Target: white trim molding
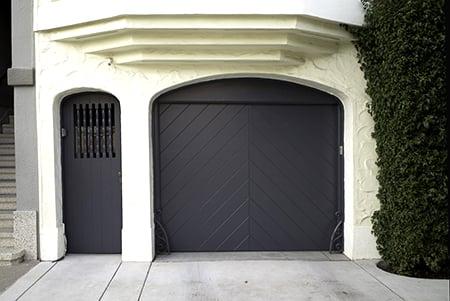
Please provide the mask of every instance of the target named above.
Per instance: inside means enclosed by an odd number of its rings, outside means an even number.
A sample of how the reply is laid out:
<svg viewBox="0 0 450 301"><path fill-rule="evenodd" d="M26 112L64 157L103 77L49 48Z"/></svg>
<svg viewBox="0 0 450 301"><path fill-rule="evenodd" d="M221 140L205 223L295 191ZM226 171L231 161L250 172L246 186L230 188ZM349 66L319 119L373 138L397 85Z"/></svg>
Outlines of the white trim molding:
<svg viewBox="0 0 450 301"><path fill-rule="evenodd" d="M111 64L119 65L192 64L224 63L231 64L266 64L297 65L303 63L306 57L328 56L336 51L340 43L351 41L353 37L338 24L321 22L315 19L297 16L266 15L238 16L230 15L213 16L209 15L157 16L126 15L79 25L46 30L41 32L49 33L52 41L73 44L87 54L101 56Z"/></svg>

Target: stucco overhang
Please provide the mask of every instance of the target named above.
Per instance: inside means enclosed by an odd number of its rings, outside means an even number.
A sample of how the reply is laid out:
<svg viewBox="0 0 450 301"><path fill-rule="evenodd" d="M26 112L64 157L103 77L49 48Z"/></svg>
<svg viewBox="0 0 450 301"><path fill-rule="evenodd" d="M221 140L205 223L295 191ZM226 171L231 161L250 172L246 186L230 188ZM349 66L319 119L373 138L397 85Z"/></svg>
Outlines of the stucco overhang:
<svg viewBox="0 0 450 301"><path fill-rule="evenodd" d="M228 15L232 16L241 15L292 15L309 17L331 22L355 25L362 25L364 17L364 11L361 0L278 0L274 1L248 0L207 1L203 0L154 0L150 1L136 0L35 0L35 11L34 26L35 30L41 30L79 24L104 19L127 15L176 15L180 16L187 15Z"/></svg>
<svg viewBox="0 0 450 301"><path fill-rule="evenodd" d="M194 15L174 16L136 16L123 16L42 31L50 34L50 39L55 42L70 43L80 47L84 53L103 56L116 64L129 65L143 64L172 63L180 64L187 63L235 63L297 65L302 63L306 57L315 57L334 53L340 43L350 41L353 37L338 24L299 16L251 16L247 15L231 16L227 15L203 16Z"/></svg>

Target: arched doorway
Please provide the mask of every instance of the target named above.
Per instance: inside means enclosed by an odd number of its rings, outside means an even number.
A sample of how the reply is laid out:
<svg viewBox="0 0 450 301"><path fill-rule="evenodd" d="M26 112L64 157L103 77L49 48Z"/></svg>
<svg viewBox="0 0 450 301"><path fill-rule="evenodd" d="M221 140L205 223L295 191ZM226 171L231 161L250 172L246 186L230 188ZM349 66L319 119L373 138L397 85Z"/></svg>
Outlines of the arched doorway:
<svg viewBox="0 0 450 301"><path fill-rule="evenodd" d="M121 182L121 147L120 106L116 98L106 93L81 93L66 97L61 104L62 160L63 197L63 219L67 241L67 252L72 253L121 253L122 207Z"/></svg>
<svg viewBox="0 0 450 301"><path fill-rule="evenodd" d="M155 178L155 220L164 227L172 251L289 251L326 250L343 251L342 227L343 215L343 168L342 145L343 137L341 104L336 97L315 89L283 81L253 78L236 78L206 82L175 89L164 94L155 101L153 109L154 170Z"/></svg>

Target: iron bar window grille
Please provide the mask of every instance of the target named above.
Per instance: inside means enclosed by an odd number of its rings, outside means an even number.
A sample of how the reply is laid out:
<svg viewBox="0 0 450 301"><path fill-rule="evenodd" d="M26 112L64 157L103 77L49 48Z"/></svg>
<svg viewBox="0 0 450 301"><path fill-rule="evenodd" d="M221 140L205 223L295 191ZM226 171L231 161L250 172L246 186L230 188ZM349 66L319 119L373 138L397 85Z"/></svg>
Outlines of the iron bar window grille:
<svg viewBox="0 0 450 301"><path fill-rule="evenodd" d="M93 103L86 103L82 104L74 104L73 106L74 148L74 158L80 159L87 158L115 158L116 156L115 144L116 138L114 137L115 133L115 112L114 103L101 103L97 104Z"/></svg>

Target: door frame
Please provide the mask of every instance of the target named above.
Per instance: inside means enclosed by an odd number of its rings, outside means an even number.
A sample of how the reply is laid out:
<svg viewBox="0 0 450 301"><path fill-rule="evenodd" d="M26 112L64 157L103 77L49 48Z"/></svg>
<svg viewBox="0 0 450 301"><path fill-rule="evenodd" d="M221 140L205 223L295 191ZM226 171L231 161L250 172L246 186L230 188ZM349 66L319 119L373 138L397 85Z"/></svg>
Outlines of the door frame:
<svg viewBox="0 0 450 301"><path fill-rule="evenodd" d="M338 185L337 190L337 205L338 211L336 212L337 224L332 238L339 237L342 244L333 244L331 237L329 251L335 253L344 253L344 235L345 210L344 191L344 106L339 98L324 91L308 86L284 80L260 77L233 77L215 79L208 81L196 82L169 90L157 96L151 104L151 130L152 148L153 196L153 218L155 222L154 237L155 254L158 254L158 238L163 240L168 252L170 252L169 238L159 222L157 217L161 214L160 183L159 133L159 115L157 109L160 103L193 104L233 104L256 105L304 105L337 104L337 112L338 144L339 150L336 150L338 155L337 174ZM270 84L292 88L291 93L283 94L283 101L274 102L269 94L274 92L270 85L260 85L265 81ZM260 86L268 89L267 98L249 99L253 91ZM301 91L294 91L298 89L309 93L313 100L300 100L295 96ZM221 92L223 89L232 90L231 95L224 98ZM238 85L241 80L248 81L253 85L253 89L247 85ZM335 101L333 103L320 100L324 96Z"/></svg>

